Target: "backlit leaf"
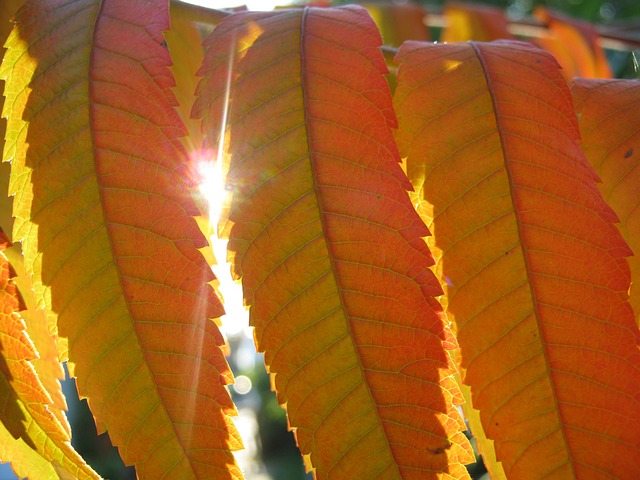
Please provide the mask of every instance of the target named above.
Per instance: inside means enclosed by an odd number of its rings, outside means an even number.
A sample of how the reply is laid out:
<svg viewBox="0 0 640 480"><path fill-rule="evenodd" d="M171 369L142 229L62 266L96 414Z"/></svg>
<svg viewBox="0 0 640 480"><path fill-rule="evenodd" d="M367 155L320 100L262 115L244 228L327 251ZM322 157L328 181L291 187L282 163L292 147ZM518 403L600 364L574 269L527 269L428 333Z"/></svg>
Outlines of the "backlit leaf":
<svg viewBox="0 0 640 480"><path fill-rule="evenodd" d="M462 405L463 412L471 433L476 444L478 455L482 457L482 462L485 467L491 476L491 480L506 480L506 476L501 462L496 459L495 449L493 440L486 437L480 418L480 412L473 407L470 387L461 383L458 378L465 401Z"/></svg>
<svg viewBox="0 0 640 480"><path fill-rule="evenodd" d="M9 164L0 164L0 224L9 235L12 229L13 221L11 214L11 200L7 195L9 175ZM2 0L0 3L0 61L4 56L5 50L4 45L13 25L10 20L19 7L23 2L23 0ZM0 153L3 149L6 125L6 120L0 114ZM4 100L2 93L4 89L4 80L0 77L0 112L2 111Z"/></svg>
<svg viewBox="0 0 640 480"><path fill-rule="evenodd" d="M25 323L18 313L25 307L12 279L14 273L4 253L9 244L6 234L0 231L0 422L0 461L10 462L13 469L20 477L39 478L57 478L52 463L55 462L67 471L72 472L75 478L87 479L99 477L72 448L68 431L51 410L53 402L40 380L32 362L38 358L38 353L28 336Z"/></svg>
<svg viewBox="0 0 640 480"><path fill-rule="evenodd" d="M60 362L56 335L51 333L48 321L44 311L36 308L31 279L24 270L24 260L19 245L12 245L3 252L15 273L13 280L17 287L24 302L24 308L20 311L20 315L24 321L29 338L38 353L37 358L33 358L31 362L40 381L51 399L51 403L48 408L56 417L69 436L72 436L66 416L67 405L60 382L65 378L64 371Z"/></svg>
<svg viewBox="0 0 640 480"><path fill-rule="evenodd" d="M224 386L232 378L220 349L222 338L211 318L222 314L221 305L210 285L213 275L197 248L207 244L191 215L198 213L190 200L185 173L186 155L178 137L185 131L175 111L169 55L161 32L168 28L168 2L135 0L31 0L16 15L17 24L8 41L9 50L1 68L6 83L5 117L10 113L4 159L12 162L11 192L16 194L14 238L23 241L26 273L32 275L38 306L58 316L59 335L69 338L69 356L80 394L87 397L99 426L107 429L126 463L135 465L140 478L229 478L241 476L230 451L240 446L229 415L236 411Z"/></svg>
<svg viewBox="0 0 640 480"><path fill-rule="evenodd" d="M604 198L615 211L620 219L620 229L623 236L636 255L629 258L632 277L630 300L640 324L640 141L640 82L633 80L575 79L572 88L585 154L602 179L599 186Z"/></svg>
<svg viewBox="0 0 640 480"><path fill-rule="evenodd" d="M428 41L430 38L429 31L425 22L427 13L424 7L420 5L409 3L390 2L388 3L364 3L363 5L367 10L376 24L381 33L384 45L397 47L407 40L415 40Z"/></svg>
<svg viewBox="0 0 640 480"><path fill-rule="evenodd" d="M202 154L201 150L203 141L200 122L191 118L190 114L195 98L195 92L198 81L196 73L202 63L204 53L202 28L197 22L192 8L206 9L180 2L171 2L171 30L165 32L165 37L172 61L171 70L176 83L173 91L177 99L177 110L187 130L188 134L181 138L189 156L189 162L196 182L200 180L198 176ZM198 189L193 189L193 197L200 212L205 216L208 209L208 205ZM214 253L208 251L205 255L210 265ZM210 25L208 31L213 30ZM207 221L203 217L201 221ZM207 231L203 230L206 236Z"/></svg>
<svg viewBox="0 0 640 480"><path fill-rule="evenodd" d="M422 211L434 237L434 254L448 300L447 312L456 323L464 382L471 386L473 406L479 408L484 432L494 443L508 479L577 478L604 478L633 479L640 470L640 429L631 426L640 425L640 364L637 327L627 297L630 278L626 258L631 252L613 223L618 218L602 199L595 182L597 176L580 150L578 129L570 95L554 60L544 52L522 43L501 42L439 45L408 43L401 48L396 107L399 118L399 147L407 159L409 176L424 202Z"/></svg>
<svg viewBox="0 0 640 480"><path fill-rule="evenodd" d="M194 94L198 81L196 73L202 63L204 51L202 43L206 35L202 32L210 33L215 25L222 20L214 17L209 9L181 2L171 2L170 8L171 20L171 28L165 35L172 61L171 71L176 81L176 87L174 91L178 100L178 111L188 130L188 135L183 138L189 154L200 150L202 143L202 138L200 122L191 118L190 114L195 98Z"/></svg>
<svg viewBox="0 0 640 480"><path fill-rule="evenodd" d="M445 17L447 24L442 33L440 40L443 42L452 42L472 40L481 41L489 41L499 39L509 39L513 37L508 30L508 21L504 10L499 8L486 5L460 2L447 2L443 9L443 13Z"/></svg>
<svg viewBox="0 0 640 480"><path fill-rule="evenodd" d="M263 351L281 404L286 405L290 426L294 429L299 448L319 479L428 478L467 478L462 462L473 461L455 405L461 401L447 350L456 346L435 297L442 292L430 268L432 257L421 237L428 234L406 195L410 184L401 169L391 129L396 123L384 74L387 70L378 48L381 38L367 12L358 6L335 9L308 9L233 15L220 24L209 38L194 115L202 117L209 144L223 155L231 198L220 224L227 235L236 275L241 276L259 351Z"/></svg>
<svg viewBox="0 0 640 480"><path fill-rule="evenodd" d="M562 67L562 73L568 81L577 76L593 78L611 78L612 74L604 51L600 43L598 33L592 24L557 13L543 7L536 7L535 12L536 17L548 28L550 36L537 38L536 43L554 55Z"/></svg>

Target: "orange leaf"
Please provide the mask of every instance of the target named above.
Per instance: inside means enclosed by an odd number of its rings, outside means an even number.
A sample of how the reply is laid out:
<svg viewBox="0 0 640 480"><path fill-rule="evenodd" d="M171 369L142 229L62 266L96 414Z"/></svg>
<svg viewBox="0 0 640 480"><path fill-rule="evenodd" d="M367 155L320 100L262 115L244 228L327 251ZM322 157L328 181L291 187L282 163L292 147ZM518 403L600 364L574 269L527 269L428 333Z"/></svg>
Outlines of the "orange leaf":
<svg viewBox="0 0 640 480"><path fill-rule="evenodd" d="M384 44L388 46L398 46L407 40L417 40L426 41L430 40L429 31L425 22L427 11L420 5L405 3L364 3L363 5L368 11L381 33Z"/></svg>
<svg viewBox="0 0 640 480"><path fill-rule="evenodd" d="M481 41L489 41L499 39L511 39L512 36L508 29L508 22L504 10L499 8L483 5L458 2L447 2L443 9L443 11L447 24L442 33L440 41L445 42L452 42L472 40Z"/></svg>
<svg viewBox="0 0 640 480"><path fill-rule="evenodd" d="M620 228L623 236L635 253L629 260L632 277L630 300L640 324L640 289L638 285L640 281L640 165L638 161L640 157L640 118L638 114L640 103L640 82L636 80L605 80L575 79L572 88L585 154L602 179L600 189L605 199L616 212L621 221Z"/></svg>
<svg viewBox="0 0 640 480"><path fill-rule="evenodd" d="M12 161L11 191L15 194L15 239L24 239L25 268L33 280L38 306L58 315L58 332L69 339L69 359L74 364L81 395L87 396L98 423L108 429L126 464L135 464L140 478L233 478L241 476L230 450L240 446L229 415L236 411L224 386L232 378L219 346L223 341L211 318L222 314L221 304L209 284L214 276L197 248L207 244L192 216L198 212L191 202L184 170L186 155L178 137L186 131L175 111L169 55L161 32L168 27L168 3L139 0L45 0L28 2L16 15L17 25L8 41L9 49L1 68L6 81L5 116L9 117L4 159Z"/></svg>
<svg viewBox="0 0 640 480"><path fill-rule="evenodd" d="M210 143L219 145L228 171L226 182L233 194L220 225L228 235L236 275L241 276L257 344L273 376L280 403L285 406L300 449L319 478L467 478L462 462L472 461L463 425L453 405L460 402L447 351L454 343L435 297L442 292L430 269L432 258L421 236L429 234L406 196L410 184L401 169L391 130L395 123L377 29L364 9L353 6L336 9L309 9L232 15L217 27L208 41L195 115L201 117Z"/></svg>
<svg viewBox="0 0 640 480"><path fill-rule="evenodd" d="M640 429L629 427L640 423L640 376L639 333L627 298L630 276L626 258L631 252L614 226L615 215L602 199L595 182L597 177L579 148L579 135L569 92L551 56L524 43L509 42L430 45L411 42L401 47L396 107L399 117L399 146L407 157L409 176L424 202L422 209L434 236L437 268L448 298L447 312L457 325L464 382L471 386L473 405L479 409L485 434L493 440L508 479L577 478L633 478L640 469Z"/></svg>
<svg viewBox="0 0 640 480"><path fill-rule="evenodd" d="M565 78L570 81L575 76L608 78L612 77L611 70L599 40L599 36L594 26L586 22L568 17L541 7L537 7L534 12L537 18L546 25L550 33L550 37L537 38L535 42L554 55L563 68L562 72Z"/></svg>
<svg viewBox="0 0 640 480"><path fill-rule="evenodd" d="M31 362L40 381L50 397L52 402L48 408L56 417L70 438L71 435L70 427L65 413L67 406L60 382L66 377L59 359L57 336L51 334L48 321L44 311L36 308L32 285L30 277L25 273L22 252L18 245L14 245L4 250L4 254L15 271L15 275L12 280L19 290L25 305L20 315L24 321L30 339L38 353L37 358L33 358Z"/></svg>
<svg viewBox="0 0 640 480"><path fill-rule="evenodd" d="M12 280L13 272L4 253L9 244L8 240L4 232L0 231L0 406L0 460L10 461L13 469L20 477L41 478L55 478L53 461L77 478L100 478L97 474L88 466L71 446L69 433L52 412L52 400L40 380L32 362L37 359L38 353L28 336L25 323L17 312L25 308Z"/></svg>

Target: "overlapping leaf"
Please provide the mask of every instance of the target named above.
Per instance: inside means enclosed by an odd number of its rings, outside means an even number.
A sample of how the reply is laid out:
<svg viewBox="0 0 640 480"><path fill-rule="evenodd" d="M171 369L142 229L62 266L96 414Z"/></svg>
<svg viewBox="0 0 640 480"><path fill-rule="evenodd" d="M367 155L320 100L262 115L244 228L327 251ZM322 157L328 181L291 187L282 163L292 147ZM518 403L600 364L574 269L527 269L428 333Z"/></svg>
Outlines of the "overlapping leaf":
<svg viewBox="0 0 640 480"><path fill-rule="evenodd" d="M27 335L38 353L37 358L33 358L31 362L40 382L45 389L51 400L48 408L56 417L69 437L71 433L66 416L67 405L60 383L65 377L64 371L60 362L56 335L51 335L50 326L44 311L36 308L31 279L25 272L23 256L19 245L12 245L3 252L15 273L13 280L19 290L22 299L24 303L24 309L20 311L20 315L25 322Z"/></svg>
<svg viewBox="0 0 640 480"><path fill-rule="evenodd" d="M479 408L485 435L494 440L497 454L509 479L574 478L634 478L640 469L640 430L632 427L640 422L638 331L627 296L630 278L626 258L631 252L613 224L618 218L603 200L594 181L598 178L579 148L577 126L568 89L550 55L524 44L502 42L440 45L404 44L399 53L400 68L396 96L401 153L408 156L408 173L423 200L422 211L434 235L436 260L448 301L447 311L456 322L464 382L471 386L474 407Z"/></svg>
<svg viewBox="0 0 640 480"><path fill-rule="evenodd" d="M209 40L195 114L202 118L212 148L223 153L231 199L221 223L228 236L236 274L241 277L258 347L262 350L301 450L319 478L466 478L466 472L459 462L473 461L454 404L460 401L446 349L454 346L435 296L442 292L430 269L432 258L421 236L429 234L410 204L406 189L411 188L398 163L399 159L390 128L396 125L389 92L383 74L387 70L378 49L380 37L365 9L350 7L338 9L310 9L234 15L217 26Z"/></svg>
<svg viewBox="0 0 640 480"><path fill-rule="evenodd" d="M198 80L196 73L202 63L204 51L202 45L205 36L213 30L214 26L221 21L223 17L214 16L211 10L181 2L171 2L171 29L164 34L173 60L171 69L176 82L175 93L178 100L178 111L189 132L183 139L190 154L194 151L199 151L202 145L202 137L199 121L191 119L190 112L195 99L194 95Z"/></svg>
<svg viewBox="0 0 640 480"><path fill-rule="evenodd" d="M542 7L537 7L534 14L548 29L549 35L536 39L536 43L554 55L563 68L562 72L566 79L570 80L576 76L594 78L611 78L612 74L604 51L600 43L599 35L593 25L583 21L571 18Z"/></svg>
<svg viewBox="0 0 640 480"><path fill-rule="evenodd" d="M88 479L99 477L82 459L71 446L69 432L54 413L55 405L41 382L32 362L38 359L38 352L27 335L26 324L17 311L24 310L24 305L11 277L15 274L3 252L10 245L4 232L0 232L0 335L0 436L0 460L11 462L12 468L20 477L39 478L57 478L55 467L67 472L75 478Z"/></svg>
<svg viewBox="0 0 640 480"><path fill-rule="evenodd" d="M471 398L471 390L469 386L462 383L460 379L458 378L465 401L462 407L467 424L475 442L476 449L482 460L482 464L490 475L490 480L506 480L506 476L501 462L497 461L493 439L489 439L485 434L480 417L480 412L473 406Z"/></svg>
<svg viewBox="0 0 640 480"><path fill-rule="evenodd" d="M185 154L178 138L185 130L174 109L173 80L168 68L170 61L161 30L168 28L167 2L116 0L45 0L28 2L16 16L17 24L8 41L9 49L1 69L7 85L4 114L8 119L5 159L12 162L11 192L16 194L14 238L24 241L25 268L33 278L38 306L58 316L58 332L69 339L69 352L81 395L87 396L99 425L106 427L127 464L135 464L140 478L228 478L240 476L230 451L239 445L229 415L235 411L223 384L232 378L220 349L221 337L211 319L223 311L210 285L213 275L197 249L206 243L191 215L197 213L188 195L184 171Z"/></svg>
<svg viewBox="0 0 640 480"><path fill-rule="evenodd" d="M579 125L585 154L602 179L600 189L605 199L616 212L620 219L620 228L623 236L635 254L629 260L632 276L630 298L636 317L640 323L640 239L640 166L638 161L640 152L640 82L633 80L575 79L572 86L572 92L579 117Z"/></svg>
<svg viewBox="0 0 640 480"><path fill-rule="evenodd" d="M384 45L397 47L407 40L415 40L428 41L430 37L426 22L427 12L423 6L410 3L404 3L391 2L387 3L362 3L367 10L376 24L381 33Z"/></svg>
<svg viewBox="0 0 640 480"><path fill-rule="evenodd" d="M11 201L6 193L8 189L9 167L7 164L0 164L0 225L10 234L13 223L13 219L11 215ZM17 9L22 4L22 0L3 0L0 3L0 61L6 51L3 47L13 25L10 21ZM0 153L3 149L6 125L6 120L0 116ZM1 94L4 90L4 81L0 77L0 113L4 103L4 96Z"/></svg>
<svg viewBox="0 0 640 480"><path fill-rule="evenodd" d="M451 42L472 40L481 41L487 41L512 38L512 36L508 29L508 21L504 10L491 6L471 3L457 2L447 2L443 9L443 13L445 17L447 24L444 29L440 40L444 42Z"/></svg>

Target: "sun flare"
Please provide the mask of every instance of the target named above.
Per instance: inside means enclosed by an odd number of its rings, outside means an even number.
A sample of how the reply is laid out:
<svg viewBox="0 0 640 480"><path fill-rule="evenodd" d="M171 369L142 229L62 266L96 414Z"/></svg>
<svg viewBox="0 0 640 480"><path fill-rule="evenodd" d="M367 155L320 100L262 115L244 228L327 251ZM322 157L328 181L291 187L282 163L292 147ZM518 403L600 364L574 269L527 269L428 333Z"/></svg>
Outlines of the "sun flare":
<svg viewBox="0 0 640 480"><path fill-rule="evenodd" d="M206 200L209 208L208 214L210 227L212 232L209 239L217 263L211 267L219 282L219 292L223 297L226 314L221 318L224 334L232 336L236 336L248 329L248 312L244 305L241 284L232 278L230 264L226 261L228 240L220 237L218 225L223 205L228 201L230 193L225 186L225 177L221 162L214 160L215 155L208 155L196 161L196 169L199 180L199 190Z"/></svg>

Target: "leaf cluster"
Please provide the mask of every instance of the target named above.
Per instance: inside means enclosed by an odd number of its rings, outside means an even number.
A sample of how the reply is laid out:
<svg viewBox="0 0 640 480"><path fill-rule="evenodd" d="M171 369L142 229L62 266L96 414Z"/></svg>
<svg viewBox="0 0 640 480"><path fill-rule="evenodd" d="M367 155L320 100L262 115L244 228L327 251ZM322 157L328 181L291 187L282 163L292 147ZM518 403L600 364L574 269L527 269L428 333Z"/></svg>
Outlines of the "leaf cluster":
<svg viewBox="0 0 640 480"><path fill-rule="evenodd" d="M0 6L6 48L0 76L4 81L3 132L9 202L0 209L14 217L11 233L0 238L0 456L21 478L100 478L73 448L59 381L66 361L102 432L108 431L126 464L135 466L138 478L243 478L234 454L243 444L232 419L238 412L227 387L233 382L220 320L232 302L212 269L229 259L233 281L241 282L255 340L308 471L319 479L387 478L464 479L475 456L465 432L469 427L492 479L634 479L640 469L640 294L634 283L640 267L632 252L640 250L639 81L615 79L601 43L604 34L592 25L540 8L533 30L514 25L500 9L456 3L444 5L442 43L430 43L429 13L418 5L387 4L232 13L156 0L9 0ZM614 45L634 45L623 35Z"/></svg>

